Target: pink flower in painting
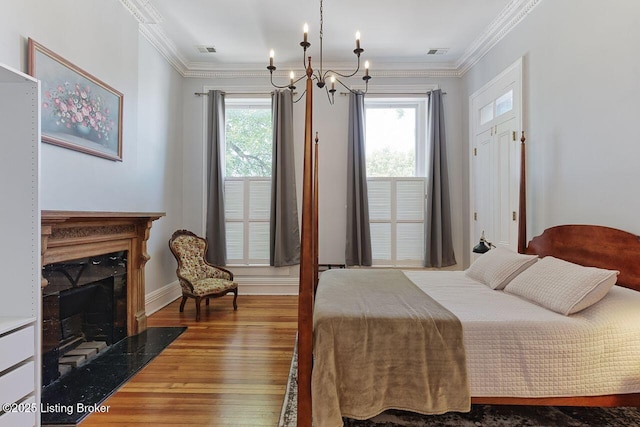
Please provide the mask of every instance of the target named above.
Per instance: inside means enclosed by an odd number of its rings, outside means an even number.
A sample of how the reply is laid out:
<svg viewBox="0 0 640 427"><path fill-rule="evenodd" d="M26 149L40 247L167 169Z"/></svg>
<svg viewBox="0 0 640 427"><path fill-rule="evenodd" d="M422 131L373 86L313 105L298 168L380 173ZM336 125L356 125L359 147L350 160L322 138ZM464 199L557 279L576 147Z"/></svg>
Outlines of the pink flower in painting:
<svg viewBox="0 0 640 427"><path fill-rule="evenodd" d="M52 88L48 88L44 93L45 101L42 105L51 116L56 126L63 127L67 129L74 129L74 125L91 126L93 138L108 142L115 125L114 121L109 119L110 111L105 105L100 95L93 95L90 86L82 86L77 83L64 82Z"/></svg>

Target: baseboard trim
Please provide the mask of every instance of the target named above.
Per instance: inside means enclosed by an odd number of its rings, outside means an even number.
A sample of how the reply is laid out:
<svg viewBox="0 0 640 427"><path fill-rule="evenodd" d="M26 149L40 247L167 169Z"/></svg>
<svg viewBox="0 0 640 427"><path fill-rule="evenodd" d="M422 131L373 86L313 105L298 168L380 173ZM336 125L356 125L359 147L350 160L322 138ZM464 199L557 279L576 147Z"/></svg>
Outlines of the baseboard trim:
<svg viewBox="0 0 640 427"><path fill-rule="evenodd" d="M239 295L298 295L298 278L266 277L253 277L249 276L239 277L234 278L239 285ZM147 316L152 314L166 306L182 296L181 288L177 280L169 284L145 295L145 309Z"/></svg>
<svg viewBox="0 0 640 427"><path fill-rule="evenodd" d="M236 275L235 280L239 285L239 295L297 295L298 293L299 281L297 277L265 277L237 276Z"/></svg>
<svg viewBox="0 0 640 427"><path fill-rule="evenodd" d="M177 280L161 288L151 292L145 295L145 311L148 316L163 308L174 301L182 295L181 288Z"/></svg>

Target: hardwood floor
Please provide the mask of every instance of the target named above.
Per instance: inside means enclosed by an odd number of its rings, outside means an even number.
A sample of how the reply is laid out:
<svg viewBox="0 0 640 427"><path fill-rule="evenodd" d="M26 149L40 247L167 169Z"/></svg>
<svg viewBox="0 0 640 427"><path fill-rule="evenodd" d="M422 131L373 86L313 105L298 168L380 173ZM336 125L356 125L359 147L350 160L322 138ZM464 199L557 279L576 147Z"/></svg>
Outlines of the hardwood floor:
<svg viewBox="0 0 640 427"><path fill-rule="evenodd" d="M233 312L232 295L211 300L209 308L202 304L202 320L195 323L195 306L192 298L187 302L184 313L179 313L179 299L149 317L147 326L188 326L187 330L165 350L118 391L102 404L109 406L109 413L93 413L81 423L82 427L112 425L137 425L242 426L276 426L280 415L297 327L297 296L238 295L238 311Z"/></svg>

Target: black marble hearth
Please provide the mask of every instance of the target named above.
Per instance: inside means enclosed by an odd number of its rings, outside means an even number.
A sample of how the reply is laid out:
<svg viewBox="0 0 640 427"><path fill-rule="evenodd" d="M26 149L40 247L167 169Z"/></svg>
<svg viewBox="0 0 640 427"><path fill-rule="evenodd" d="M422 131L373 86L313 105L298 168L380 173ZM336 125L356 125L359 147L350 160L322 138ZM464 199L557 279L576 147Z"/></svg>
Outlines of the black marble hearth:
<svg viewBox="0 0 640 427"><path fill-rule="evenodd" d="M81 366L43 389L41 398L42 404L42 410L41 419L42 425L76 425L103 401L159 354L184 331L187 327L165 327L161 328L150 328L138 335L128 337L116 343L92 360Z"/></svg>

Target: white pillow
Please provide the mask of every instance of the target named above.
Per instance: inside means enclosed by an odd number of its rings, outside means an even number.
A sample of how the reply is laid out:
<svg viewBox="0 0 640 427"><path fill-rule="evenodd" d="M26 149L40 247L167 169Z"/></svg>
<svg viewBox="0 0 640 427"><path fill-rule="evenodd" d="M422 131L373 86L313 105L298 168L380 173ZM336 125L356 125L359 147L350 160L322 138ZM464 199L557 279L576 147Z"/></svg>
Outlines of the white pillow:
<svg viewBox="0 0 640 427"><path fill-rule="evenodd" d="M504 288L512 279L536 262L538 258L536 255L527 255L517 253L502 247L498 247L481 255L465 272L466 276L483 283L493 289L500 290Z"/></svg>
<svg viewBox="0 0 640 427"><path fill-rule="evenodd" d="M604 297L616 282L619 271L601 269L593 267L586 267L549 256L543 258L535 265L528 269L509 283L503 291L520 296L556 312L566 315L578 312L594 304Z"/></svg>

